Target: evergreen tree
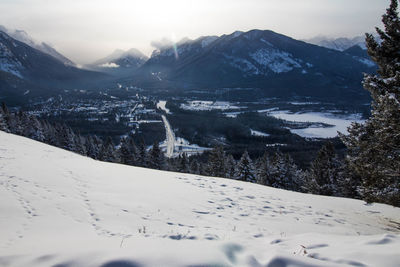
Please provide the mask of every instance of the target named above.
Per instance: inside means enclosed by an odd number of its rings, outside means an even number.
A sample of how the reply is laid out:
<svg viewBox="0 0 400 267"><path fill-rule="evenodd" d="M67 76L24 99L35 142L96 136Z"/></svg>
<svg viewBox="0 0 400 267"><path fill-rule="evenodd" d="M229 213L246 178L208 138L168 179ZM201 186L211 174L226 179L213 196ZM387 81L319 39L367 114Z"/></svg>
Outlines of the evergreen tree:
<svg viewBox="0 0 400 267"><path fill-rule="evenodd" d="M93 159L97 159L98 155L98 147L95 143L94 138L91 136L87 136L86 139L85 143L86 145L86 150L87 156L92 158Z"/></svg>
<svg viewBox="0 0 400 267"><path fill-rule="evenodd" d="M250 182L254 182L256 181L254 173L254 169L252 161L249 156L247 151L245 151L242 156L238 164L236 172L236 179L238 180Z"/></svg>
<svg viewBox="0 0 400 267"><path fill-rule="evenodd" d="M100 153L103 146L103 142L97 135L93 136L93 150L92 152L94 157L92 158L96 159L100 159Z"/></svg>
<svg viewBox="0 0 400 267"><path fill-rule="evenodd" d="M87 150L85 140L80 134L76 134L74 138L75 148L74 152L75 152L81 155L87 156Z"/></svg>
<svg viewBox="0 0 400 267"><path fill-rule="evenodd" d="M58 143L60 147L70 151L75 151L76 149L75 138L75 134L72 129L67 126L64 124L58 127L57 128L57 135L59 140Z"/></svg>
<svg viewBox="0 0 400 267"><path fill-rule="evenodd" d="M236 164L237 164L235 160L231 154L229 154L226 158L226 163L225 161L226 168L225 166L226 172L226 178L235 179L236 173Z"/></svg>
<svg viewBox="0 0 400 267"><path fill-rule="evenodd" d="M187 173L189 172L189 164L188 159L186 153L181 154L183 155L179 155L178 160L177 170L178 172Z"/></svg>
<svg viewBox="0 0 400 267"><path fill-rule="evenodd" d="M312 162L310 170L307 175L306 178L305 190L314 194L326 195L331 196L336 196L340 194L339 186L340 177L344 176L343 168L342 164L338 158L335 152L333 144L331 142L327 142L321 149L318 153L314 161Z"/></svg>
<svg viewBox="0 0 400 267"><path fill-rule="evenodd" d="M269 156L267 152L265 152L263 156L257 160L256 165L256 182L263 185L271 185L271 167L272 169L271 162Z"/></svg>
<svg viewBox="0 0 400 267"><path fill-rule="evenodd" d="M3 101L2 103L2 107L0 107L0 130L2 131L9 132L10 130L8 124L9 116L9 112L7 107L5 103Z"/></svg>
<svg viewBox="0 0 400 267"><path fill-rule="evenodd" d="M210 153L208 159L207 166L205 171L205 175L217 177L224 177L226 176L225 153L222 146L218 146L212 149Z"/></svg>
<svg viewBox="0 0 400 267"><path fill-rule="evenodd" d="M147 154L146 147L144 143L145 142L141 142L139 146L138 153L137 161L137 165L141 167L147 167Z"/></svg>
<svg viewBox="0 0 400 267"><path fill-rule="evenodd" d="M109 162L116 162L115 147L115 146L110 136L106 139L106 141L102 146L100 150L98 158L100 159L98 160Z"/></svg>
<svg viewBox="0 0 400 267"><path fill-rule="evenodd" d="M298 169L293 160L288 154L284 155L278 151L274 156L271 163L270 177L267 184L273 187L285 189L295 191L300 191L304 178L302 171Z"/></svg>
<svg viewBox="0 0 400 267"><path fill-rule="evenodd" d="M373 99L371 117L363 124L355 123L348 129L349 135L341 135L342 140L348 148L348 161L349 167L361 180L360 193L365 200L383 202L400 207L400 82L400 21L397 9L399 1L393 0L382 19L385 29L376 29L381 41L377 42L371 34L366 34L366 41L369 54L379 67L378 75L365 75L363 86L370 92Z"/></svg>
<svg viewBox="0 0 400 267"><path fill-rule="evenodd" d="M56 128L48 122L46 121L45 120L42 124L43 126L44 138L44 142L51 145L59 147L57 132Z"/></svg>
<svg viewBox="0 0 400 267"><path fill-rule="evenodd" d="M131 136L126 137L122 138L118 152L120 161L122 164L131 165L135 165L137 160L136 161L136 156L137 150L135 145Z"/></svg>
<svg viewBox="0 0 400 267"><path fill-rule="evenodd" d="M154 142L154 143L150 151L149 151L147 167L154 169L158 169L160 170L164 168L164 156L160 148L159 149L159 144L158 142Z"/></svg>
<svg viewBox="0 0 400 267"><path fill-rule="evenodd" d="M190 173L195 174L200 174L200 165L197 159L195 159L195 158L191 160L190 165Z"/></svg>

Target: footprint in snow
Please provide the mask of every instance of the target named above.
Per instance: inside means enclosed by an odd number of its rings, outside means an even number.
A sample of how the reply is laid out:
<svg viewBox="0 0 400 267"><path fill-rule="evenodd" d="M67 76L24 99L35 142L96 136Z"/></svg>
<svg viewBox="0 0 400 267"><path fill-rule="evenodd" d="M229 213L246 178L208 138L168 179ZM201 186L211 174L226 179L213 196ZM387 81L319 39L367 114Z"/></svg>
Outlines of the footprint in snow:
<svg viewBox="0 0 400 267"><path fill-rule="evenodd" d="M202 214L207 215L205 214L210 214L210 212L202 211L196 211L194 210L193 212L198 214Z"/></svg>
<svg viewBox="0 0 400 267"><path fill-rule="evenodd" d="M314 245L310 245L305 248L310 250L313 249L315 249L322 248L330 246L327 244L316 244Z"/></svg>

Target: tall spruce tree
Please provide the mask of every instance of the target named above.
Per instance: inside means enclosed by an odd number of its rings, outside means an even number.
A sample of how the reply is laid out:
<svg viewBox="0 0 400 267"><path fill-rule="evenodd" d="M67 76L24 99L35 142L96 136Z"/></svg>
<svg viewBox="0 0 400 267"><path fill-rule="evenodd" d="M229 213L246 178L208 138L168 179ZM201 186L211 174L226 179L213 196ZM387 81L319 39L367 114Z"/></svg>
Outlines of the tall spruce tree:
<svg viewBox="0 0 400 267"><path fill-rule="evenodd" d="M147 153L146 146L143 140L142 141L139 145L137 155L137 166L143 167L147 167Z"/></svg>
<svg viewBox="0 0 400 267"><path fill-rule="evenodd" d="M316 159L311 163L311 167L306 177L305 191L315 194L326 195L331 196L335 196L340 194L340 189L339 182L344 174L343 167L335 152L334 146L331 142L327 142L321 149L318 153Z"/></svg>
<svg viewBox="0 0 400 267"><path fill-rule="evenodd" d="M371 94L373 100L371 117L363 124L355 123L348 129L349 135L341 135L342 140L348 148L348 163L351 170L363 180L360 189L361 197L370 202L375 201L400 206L400 21L398 13L398 0L392 0L390 6L382 18L385 29L375 28L381 40L379 43L371 34L366 34L366 41L369 54L379 67L378 75L365 75L363 85Z"/></svg>
<svg viewBox="0 0 400 267"><path fill-rule="evenodd" d="M150 151L149 150L147 165L149 168L156 169L163 169L164 167L164 160L165 162L164 156L159 146L159 144L156 140L153 145Z"/></svg>
<svg viewBox="0 0 400 267"><path fill-rule="evenodd" d="M272 166L271 165L271 161L267 152L265 152L263 156L258 159L256 163L256 182L263 185L271 185L271 170Z"/></svg>
<svg viewBox="0 0 400 267"><path fill-rule="evenodd" d="M190 165L189 170L190 168L190 173L195 174L200 174L200 165L197 159L195 158L190 161Z"/></svg>
<svg viewBox="0 0 400 267"><path fill-rule="evenodd" d="M179 155L177 164L176 168L178 172L187 173L189 172L189 161L187 156L186 153L181 154L183 155Z"/></svg>
<svg viewBox="0 0 400 267"><path fill-rule="evenodd" d="M236 175L236 179L238 180L250 182L254 182L256 181L254 171L254 167L252 162L247 151L245 151L242 156L237 166Z"/></svg>
<svg viewBox="0 0 400 267"><path fill-rule="evenodd" d="M99 160L109 162L116 162L116 156L115 146L113 142L111 137L107 137L106 141L105 142L102 146L99 152Z"/></svg>
<svg viewBox="0 0 400 267"><path fill-rule="evenodd" d="M214 148L213 149L209 155L206 170L206 175L218 177L225 177L226 175L225 153L223 148L222 146L218 146Z"/></svg>
<svg viewBox="0 0 400 267"><path fill-rule="evenodd" d="M136 165L137 163L137 149L133 139L133 136L129 135L128 136L121 139L119 148L118 153L120 161L122 164L131 165Z"/></svg>
<svg viewBox="0 0 400 267"><path fill-rule="evenodd" d="M273 187L285 189L295 191L301 191L302 183L303 185L304 176L303 172L298 168L289 154L285 154L285 155L278 151L273 157L271 162L270 175L268 179L268 185Z"/></svg>
<svg viewBox="0 0 400 267"><path fill-rule="evenodd" d="M235 179L236 171L236 166L237 164L235 160L231 154L229 154L226 158L225 166L226 170L226 178Z"/></svg>
<svg viewBox="0 0 400 267"><path fill-rule="evenodd" d="M10 115L7 107L5 103L3 102L2 101L2 106L0 108L0 130L2 131L9 132L9 128L8 124L9 116Z"/></svg>

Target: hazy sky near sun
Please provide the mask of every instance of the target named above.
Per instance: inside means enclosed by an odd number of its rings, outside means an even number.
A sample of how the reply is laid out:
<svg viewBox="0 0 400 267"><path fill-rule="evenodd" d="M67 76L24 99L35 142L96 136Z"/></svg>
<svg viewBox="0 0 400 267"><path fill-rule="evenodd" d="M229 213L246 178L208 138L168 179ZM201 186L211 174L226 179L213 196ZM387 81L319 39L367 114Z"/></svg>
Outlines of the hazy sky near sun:
<svg viewBox="0 0 400 267"><path fill-rule="evenodd" d="M179 40L186 36L192 39L202 36L228 34L238 30L245 31L253 29L269 29L299 39L323 35L335 37L351 37L374 31L374 26L380 26L381 16L389 5L390 0L0 0L0 24L8 28L24 30L34 38L51 44L59 51L77 63L88 63L107 55L117 48L123 49L136 48L150 56L152 49L150 42L164 38Z"/></svg>

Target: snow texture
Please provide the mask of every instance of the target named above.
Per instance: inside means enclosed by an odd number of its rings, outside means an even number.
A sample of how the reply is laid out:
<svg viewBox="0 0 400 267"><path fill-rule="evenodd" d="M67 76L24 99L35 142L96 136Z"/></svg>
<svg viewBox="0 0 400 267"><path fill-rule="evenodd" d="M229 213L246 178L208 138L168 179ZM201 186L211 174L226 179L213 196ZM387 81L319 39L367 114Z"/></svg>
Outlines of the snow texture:
<svg viewBox="0 0 400 267"><path fill-rule="evenodd" d="M256 75L262 74L261 73L257 67L249 61L243 58L231 56L224 54L224 57L229 60L229 64L234 67L238 69L247 74Z"/></svg>
<svg viewBox="0 0 400 267"><path fill-rule="evenodd" d="M180 108L185 110L200 111L223 110L221 111L228 110L235 110L240 109L243 107L236 106L231 104L231 103L223 101L211 101L196 100L192 101L187 101L187 102L180 105Z"/></svg>
<svg viewBox="0 0 400 267"><path fill-rule="evenodd" d="M201 42L202 49L203 48L205 48L206 47L219 38L218 36L208 36L204 38Z"/></svg>
<svg viewBox="0 0 400 267"><path fill-rule="evenodd" d="M371 60L365 58L359 57L352 57L354 58L365 65L369 67L374 67L376 66L375 62L374 62Z"/></svg>
<svg viewBox="0 0 400 267"><path fill-rule="evenodd" d="M400 209L380 204L366 205L363 201L297 193L226 179L159 171L101 162L21 137L0 132L0 265L5 266L176 266L375 266L396 267L400 261L400 237L399 233Z"/></svg>
<svg viewBox="0 0 400 267"><path fill-rule="evenodd" d="M326 123L333 126L331 127L325 127L313 126L308 128L300 129L290 129L291 132L299 135L303 137L312 138L332 138L337 136L338 132L342 133L347 134L347 129L351 124L353 122L363 122L363 120L359 119L359 116L354 115L339 117L341 116L336 116L330 113L313 112L301 113L291 113L288 111L274 111L269 113L271 116L288 121L299 122Z"/></svg>
<svg viewBox="0 0 400 267"><path fill-rule="evenodd" d="M251 135L261 137L266 137L270 136L269 134L262 132L251 129L250 128L251 132Z"/></svg>
<svg viewBox="0 0 400 267"><path fill-rule="evenodd" d="M10 73L20 78L24 78L20 72L23 68L22 64L21 63L14 55L11 50L9 50L7 46L0 42L0 70L6 72ZM3 35L1 36L6 36L4 35Z"/></svg>
<svg viewBox="0 0 400 267"><path fill-rule="evenodd" d="M108 68L116 68L120 67L120 66L114 63L110 63L109 62L99 65L99 67Z"/></svg>
<svg viewBox="0 0 400 267"><path fill-rule="evenodd" d="M281 73L288 72L296 68L302 68L297 59L292 58L294 57L289 53L275 49L271 48L267 49L263 48L256 51L250 55L256 62L263 66L268 68L275 73Z"/></svg>

